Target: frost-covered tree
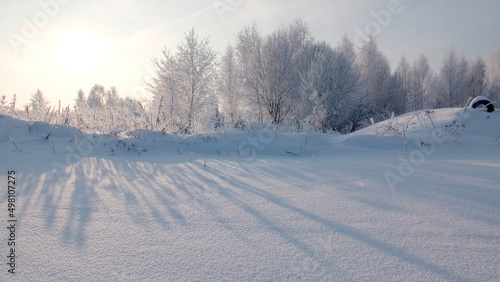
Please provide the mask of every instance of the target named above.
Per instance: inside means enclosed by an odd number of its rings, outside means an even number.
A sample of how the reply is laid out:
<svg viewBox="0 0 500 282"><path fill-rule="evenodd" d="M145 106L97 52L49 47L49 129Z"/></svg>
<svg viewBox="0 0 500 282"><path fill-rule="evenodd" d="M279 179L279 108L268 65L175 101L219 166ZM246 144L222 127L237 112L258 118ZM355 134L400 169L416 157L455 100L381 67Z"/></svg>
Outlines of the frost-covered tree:
<svg viewBox="0 0 500 282"><path fill-rule="evenodd" d="M384 104L386 104L386 111L392 114L399 115L405 113L405 103L406 89L404 83L404 79L401 75L396 72L394 72L388 80L386 84L386 92L385 99L387 99Z"/></svg>
<svg viewBox="0 0 500 282"><path fill-rule="evenodd" d="M210 43L209 38L199 39L193 28L189 33L185 34L184 42L178 45L177 54L176 66L179 84L178 90L181 96L180 99L182 104L186 106L183 117L183 121L185 125L185 130L191 130L195 117L202 112L206 112L208 108L214 104L214 85L217 72L217 63L216 59L217 55Z"/></svg>
<svg viewBox="0 0 500 282"><path fill-rule="evenodd" d="M108 109L116 108L120 106L121 104L121 99L115 86L111 86L111 88L106 92L105 97L105 104Z"/></svg>
<svg viewBox="0 0 500 282"><path fill-rule="evenodd" d="M104 107L104 101L106 93L105 87L99 84L95 84L91 89L88 95L87 100L87 104L90 109L100 109Z"/></svg>
<svg viewBox="0 0 500 282"><path fill-rule="evenodd" d="M221 111L230 123L235 123L240 117L240 105L241 101L240 84L240 80L238 76L237 62L234 48L229 44L226 48L225 52L220 64L219 75L219 90L221 101Z"/></svg>
<svg viewBox="0 0 500 282"><path fill-rule="evenodd" d="M367 117L366 105L359 103L360 75L356 65L354 64L353 57L344 55L348 49L338 48L334 51L327 43L317 43L310 46L307 53L311 61L309 70L302 75L302 87L304 93L311 93L309 100L311 116L313 122L319 130L334 130L345 133L353 130L359 127L359 123ZM340 45L345 46L345 42ZM305 104L302 106L309 106Z"/></svg>
<svg viewBox="0 0 500 282"><path fill-rule="evenodd" d="M302 104L302 108L305 113L309 115L311 122L315 125L316 129L325 131L333 128L335 126L331 123L332 117L332 113L337 107L339 97L335 97L332 88L334 71L333 70L336 53L326 42L313 44L306 49L306 55L310 60L310 65L308 70L301 75L302 83L301 82L302 97L309 98Z"/></svg>
<svg viewBox="0 0 500 282"><path fill-rule="evenodd" d="M8 109L7 102L7 97L6 95L2 95L0 98L0 113L6 113Z"/></svg>
<svg viewBox="0 0 500 282"><path fill-rule="evenodd" d="M429 105L432 97L430 97L431 89L434 77L426 56L422 54L413 64L409 73L409 93L407 101L408 107L406 108L410 111L420 110Z"/></svg>
<svg viewBox="0 0 500 282"><path fill-rule="evenodd" d="M130 112L137 116L137 115L144 114L145 114L145 109L143 108L141 103L137 100L133 98L127 97L125 97L122 102L124 107Z"/></svg>
<svg viewBox="0 0 500 282"><path fill-rule="evenodd" d="M361 92L364 94L365 98L369 105L370 109L377 118L383 117L387 115L388 105L387 93L385 92L386 84L391 76L389 62L387 58L379 49L375 37L370 36L368 42L367 40L361 48L357 58L358 66L360 67L361 81Z"/></svg>
<svg viewBox="0 0 500 282"><path fill-rule="evenodd" d="M43 120L46 114L49 110L49 103L42 92L38 88L37 91L31 96L29 105L30 117L36 120Z"/></svg>
<svg viewBox="0 0 500 282"><path fill-rule="evenodd" d="M403 112L407 112L410 111L410 106L408 102L409 95L410 91L410 74L411 68L409 63L405 57L404 55L403 55L396 69L396 74L401 80L402 86L402 90L400 94L402 95L401 100L403 111Z"/></svg>
<svg viewBox="0 0 500 282"><path fill-rule="evenodd" d="M12 98L10 103L9 106L10 112L11 114L15 114L16 112L16 107L17 99L16 94L13 94L13 98Z"/></svg>
<svg viewBox="0 0 500 282"><path fill-rule="evenodd" d="M215 81L217 74L217 63L216 59L217 55L213 49L208 38L200 39L193 29L190 32L185 34L184 41L178 45L176 54L172 55L166 49L163 53L163 57L153 60L155 67L156 75L149 87L153 95L153 108L157 109L156 120L157 126L162 123L166 122L168 117L171 122L178 121L181 132L190 132L193 128L195 120L206 120L206 116L212 114L210 109L215 107Z"/></svg>
<svg viewBox="0 0 500 282"><path fill-rule="evenodd" d="M340 43L335 49L335 51L347 58L347 59L353 67L354 66L357 58L357 55L354 44L349 38L347 34L345 34L342 39Z"/></svg>
<svg viewBox="0 0 500 282"><path fill-rule="evenodd" d="M441 93L439 101L441 106L448 107L456 107L461 106L467 101L467 94L465 93L467 77L467 62L465 58L457 55L456 51L452 48L445 57L443 61L440 73L440 91Z"/></svg>
<svg viewBox="0 0 500 282"><path fill-rule="evenodd" d="M478 57L477 59L469 62L467 72L467 77L466 94L470 97L475 97L485 95L487 90L488 86L486 75L486 64L482 58Z"/></svg>
<svg viewBox="0 0 500 282"><path fill-rule="evenodd" d="M236 45L237 57L240 67L240 74L243 79L243 87L242 91L244 102L249 112L256 112L260 123L264 122L264 111L265 111L262 99L262 91L264 83L264 79L262 69L262 37L255 22L239 31L237 38L237 43Z"/></svg>
<svg viewBox="0 0 500 282"><path fill-rule="evenodd" d="M282 123L292 106L294 96L297 94L292 92L296 90L297 74L297 62L294 57L295 53L287 35L285 30L281 29L267 36L263 45L262 56L263 87L261 92L263 103L274 125Z"/></svg>
<svg viewBox="0 0 500 282"><path fill-rule="evenodd" d="M178 86L176 64L176 60L169 50L164 49L162 53L163 57L153 59L156 74L152 81L154 82L148 84L148 87L153 96L151 103L151 110L154 117L154 121L153 123L156 128L163 127L163 128L176 125L180 120L180 108L177 88Z"/></svg>
<svg viewBox="0 0 500 282"><path fill-rule="evenodd" d="M89 107L88 106L84 91L80 88L77 93L77 95L74 101L74 109L73 114L75 118L74 122L74 126L75 126L81 129L88 128L87 123L90 123L89 117L89 113L87 111ZM70 121L68 117L68 122Z"/></svg>
<svg viewBox="0 0 500 282"><path fill-rule="evenodd" d="M487 73L488 80L490 84L489 86L488 95L494 102L499 103L500 103L500 47L497 51L492 54L488 65Z"/></svg>
<svg viewBox="0 0 500 282"><path fill-rule="evenodd" d="M255 25L246 28L239 33L237 47L241 60L246 87L253 101L257 105L262 122L266 115L274 125L280 124L287 119L292 120L297 117L297 105L300 100L300 73L306 62L304 55L304 47L312 41L308 28L302 21L298 20L286 27L281 27L272 33L264 37L260 36Z"/></svg>
<svg viewBox="0 0 500 282"><path fill-rule="evenodd" d="M486 76L486 64L483 59L479 57L474 61L470 62L467 74L467 82L468 86L467 93L470 97L473 97L485 95L488 87L488 82Z"/></svg>
<svg viewBox="0 0 500 282"><path fill-rule="evenodd" d="M85 107L87 104L87 103L86 99L85 94L82 89L80 89L77 94L77 96L75 100L75 106L77 109L81 109Z"/></svg>

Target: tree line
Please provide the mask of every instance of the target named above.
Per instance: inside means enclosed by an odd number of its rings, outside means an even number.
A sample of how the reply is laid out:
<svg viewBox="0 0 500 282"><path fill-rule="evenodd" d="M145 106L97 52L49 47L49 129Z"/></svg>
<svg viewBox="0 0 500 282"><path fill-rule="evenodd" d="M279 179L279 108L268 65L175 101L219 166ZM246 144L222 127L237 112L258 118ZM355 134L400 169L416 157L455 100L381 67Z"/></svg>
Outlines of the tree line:
<svg viewBox="0 0 500 282"><path fill-rule="evenodd" d="M243 28L221 54L214 50L208 37L200 38L193 29L186 33L176 50L163 50L162 56L151 60L156 72L154 78L145 84L152 96L148 101L139 101L129 98L121 98L114 86L108 89L98 84L93 86L87 95L80 89L72 108L50 107L40 90L33 94L29 104L21 110L16 110L16 97L9 103L4 95L0 101L1 112L16 113L32 120L43 120L62 123L86 129L107 132L138 128L160 130L170 133L191 133L223 128L245 128L254 123L272 125L286 131L335 131L347 133L392 116L427 108L463 107L470 97L485 95L496 102L500 100L500 49L492 55L488 63L481 58L468 59L451 48L444 56L440 69L436 72L430 67L427 57L423 54L411 63L403 55L396 68L392 70L388 59L378 46L376 38L371 35L359 48L345 35L335 48L326 42L315 40L306 23L299 19L286 26L282 26L268 34L262 34L255 22Z"/></svg>
<svg viewBox="0 0 500 282"><path fill-rule="evenodd" d="M219 60L210 46L208 37L201 40L192 29L174 53L164 49L162 57L153 60L157 75L148 86L153 95L150 107L157 110L155 124L158 128L187 131L191 129L196 118L207 121L211 118L233 126L254 122L283 126L299 130L308 129L319 131L333 130L345 133L354 131L369 124L371 120L379 121L397 115L426 108L463 107L470 97L485 95L496 101L500 98L500 49L491 59L489 68L482 58L468 59L451 48L445 56L439 72L433 72L426 56L422 55L412 63L403 56L395 70L391 70L389 60L378 47L376 38L370 36L359 49L345 35L338 46L332 47L325 42L315 40L304 22L298 19L289 25L280 27L270 34L262 35L254 22L237 33L235 42L228 44Z"/></svg>

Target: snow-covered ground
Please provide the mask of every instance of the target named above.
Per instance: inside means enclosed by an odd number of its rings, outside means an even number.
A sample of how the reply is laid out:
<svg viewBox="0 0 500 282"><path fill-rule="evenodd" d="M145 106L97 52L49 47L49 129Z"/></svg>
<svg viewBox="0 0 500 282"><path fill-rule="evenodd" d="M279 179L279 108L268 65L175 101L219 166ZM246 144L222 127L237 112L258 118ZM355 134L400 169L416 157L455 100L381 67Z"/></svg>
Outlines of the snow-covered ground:
<svg viewBox="0 0 500 282"><path fill-rule="evenodd" d="M5 187L0 195L0 219L8 227L7 194L7 171L15 170L16 183L15 276L8 272L10 229L2 228L0 255L3 259L0 281L145 281L206 280L240 281L257 280L398 280L411 281L452 280L499 281L500 274L500 112L487 113L479 110L443 109L406 114L348 135L298 134L276 134L270 128L252 132L227 132L183 138L147 131L111 136L92 136L71 128L40 123L32 124L0 115L0 170Z"/></svg>

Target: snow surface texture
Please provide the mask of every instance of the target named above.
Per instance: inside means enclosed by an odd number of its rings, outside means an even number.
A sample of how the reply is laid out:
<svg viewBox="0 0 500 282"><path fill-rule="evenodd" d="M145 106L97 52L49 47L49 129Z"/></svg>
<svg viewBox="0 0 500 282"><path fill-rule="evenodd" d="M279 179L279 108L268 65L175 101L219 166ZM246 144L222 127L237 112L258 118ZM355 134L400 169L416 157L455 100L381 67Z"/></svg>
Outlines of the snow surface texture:
<svg viewBox="0 0 500 282"><path fill-rule="evenodd" d="M237 281L260 280L391 280L410 281L455 280L500 281L500 113L468 109L444 109L412 113L383 122L352 134L337 136L317 134L275 134L271 131L226 133L181 138L148 131L143 131L115 136L92 136L71 128L40 123L31 124L0 115L0 169L6 182L8 170L15 170L17 186L16 275L8 274L6 265L8 229L2 228L1 256L3 260L0 281L143 281L208 280ZM0 195L1 209L0 218L7 225L7 193L5 189Z"/></svg>

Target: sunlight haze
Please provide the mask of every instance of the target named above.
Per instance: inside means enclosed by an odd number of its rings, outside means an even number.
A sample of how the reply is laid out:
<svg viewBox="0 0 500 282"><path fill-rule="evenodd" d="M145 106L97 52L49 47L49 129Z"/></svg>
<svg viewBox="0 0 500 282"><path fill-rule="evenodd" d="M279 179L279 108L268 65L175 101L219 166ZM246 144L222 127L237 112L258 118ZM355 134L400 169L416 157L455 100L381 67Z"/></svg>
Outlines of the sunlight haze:
<svg viewBox="0 0 500 282"><path fill-rule="evenodd" d="M281 25L289 24L294 18L301 18L309 25L312 35L318 40L323 40L335 46L345 33L356 42L360 37L359 32L373 27L376 22L381 29L375 29L380 48L390 60L392 69L396 67L403 53L410 62L423 53L427 56L434 71L438 71L445 52L452 47L467 57L481 56L486 60L500 45L498 34L499 18L496 14L500 7L500 1L428 1L394 0L360 1L216 1L192 1L186 2L117 0L97 1L43 0L39 1L1 1L0 48L0 95L6 95L9 99L16 92L18 99L18 107L26 104L33 93L39 88L54 106L60 99L63 105L72 104L80 87L86 94L94 84L99 83L107 87L116 86L120 95L144 99L150 98L144 88L144 81L150 79L152 72L152 59L161 55L163 47L174 51L186 32L193 28L202 37L209 36L215 50L221 52L228 43L234 43L237 32L255 20L263 34L268 33ZM396 13L384 18L382 11L386 11L394 4Z"/></svg>

